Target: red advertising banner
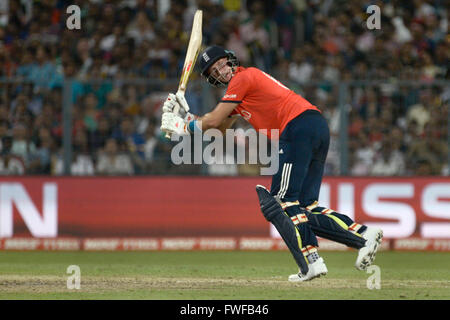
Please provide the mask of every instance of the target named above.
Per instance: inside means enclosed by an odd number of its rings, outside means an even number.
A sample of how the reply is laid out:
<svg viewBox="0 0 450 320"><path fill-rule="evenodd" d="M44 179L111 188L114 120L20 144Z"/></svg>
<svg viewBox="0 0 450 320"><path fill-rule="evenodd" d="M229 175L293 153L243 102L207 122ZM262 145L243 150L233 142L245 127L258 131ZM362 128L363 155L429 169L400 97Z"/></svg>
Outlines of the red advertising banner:
<svg viewBox="0 0 450 320"><path fill-rule="evenodd" d="M111 178L89 177L1 177L0 182L0 238L22 237L49 238L151 238L174 237L259 237L268 238L277 236L260 212L255 189L256 184L270 185L270 177L233 178L201 177L117 177ZM327 177L324 181L321 191L320 201L322 205L351 216L359 223L380 226L384 231L386 238L450 239L450 178L359 178Z"/></svg>
<svg viewBox="0 0 450 320"><path fill-rule="evenodd" d="M9 238L0 238L0 250L11 251L160 251L174 251L213 250L228 251L232 250L247 251L261 251L288 250L283 240L271 237L242 237L238 238L232 237L217 238L211 237L194 237L144 238L66 238L62 237L50 238L16 237ZM413 251L435 251L450 252L450 239L433 239L413 238L389 239L384 239L378 251L390 250ZM321 251L336 251L355 250L349 248L342 244L321 238L319 238L318 242Z"/></svg>

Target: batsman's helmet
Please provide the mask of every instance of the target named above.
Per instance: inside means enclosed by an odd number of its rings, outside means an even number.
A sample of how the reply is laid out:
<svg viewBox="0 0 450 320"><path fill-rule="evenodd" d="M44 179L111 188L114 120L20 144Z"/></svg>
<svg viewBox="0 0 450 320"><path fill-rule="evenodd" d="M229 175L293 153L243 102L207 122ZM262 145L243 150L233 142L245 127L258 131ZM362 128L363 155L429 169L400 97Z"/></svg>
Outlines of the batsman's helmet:
<svg viewBox="0 0 450 320"><path fill-rule="evenodd" d="M239 62L234 53L234 52L230 51L218 46L210 46L201 54L199 63L200 67L201 75L205 77L208 82L213 85L218 87L222 86L226 84L209 75L208 72L209 68L217 61L222 58L227 57L228 59L227 64L235 70L236 67L239 66Z"/></svg>

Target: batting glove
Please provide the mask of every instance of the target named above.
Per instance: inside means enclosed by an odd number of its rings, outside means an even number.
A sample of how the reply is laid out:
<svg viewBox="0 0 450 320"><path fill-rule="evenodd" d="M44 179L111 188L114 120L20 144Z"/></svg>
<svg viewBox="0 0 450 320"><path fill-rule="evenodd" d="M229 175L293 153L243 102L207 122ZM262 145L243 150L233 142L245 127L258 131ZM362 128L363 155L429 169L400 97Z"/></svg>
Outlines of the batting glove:
<svg viewBox="0 0 450 320"><path fill-rule="evenodd" d="M186 135L190 135L187 124L184 119L179 116L175 114L170 112L165 112L167 113L163 113L162 117L161 126L161 131L171 134Z"/></svg>
<svg viewBox="0 0 450 320"><path fill-rule="evenodd" d="M163 105L162 111L165 113L174 113L175 107L179 106L178 107L178 115L182 118L187 122L188 122L195 119L195 116L187 111L189 110L189 107L185 98L184 95L180 94L174 95L176 94L170 93L169 94L166 100Z"/></svg>
<svg viewBox="0 0 450 320"><path fill-rule="evenodd" d="M188 104L186 100L184 95L177 92L176 96L177 100L177 101L181 106L180 112L179 112L183 119L188 123L196 118L193 114L188 112L190 109Z"/></svg>
<svg viewBox="0 0 450 320"><path fill-rule="evenodd" d="M183 93L177 92L176 94L176 98L182 109L184 109L184 110L187 114L190 109L188 104Z"/></svg>
<svg viewBox="0 0 450 320"><path fill-rule="evenodd" d="M163 105L162 109L163 113L172 113L177 105L180 106L178 102L177 101L176 95L172 93L169 93L169 94Z"/></svg>

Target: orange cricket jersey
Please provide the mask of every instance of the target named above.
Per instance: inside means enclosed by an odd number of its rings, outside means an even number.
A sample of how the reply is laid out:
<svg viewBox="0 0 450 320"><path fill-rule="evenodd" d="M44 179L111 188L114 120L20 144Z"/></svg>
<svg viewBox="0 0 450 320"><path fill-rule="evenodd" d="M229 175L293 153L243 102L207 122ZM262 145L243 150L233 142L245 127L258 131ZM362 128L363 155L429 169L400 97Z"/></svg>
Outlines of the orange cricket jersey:
<svg viewBox="0 0 450 320"><path fill-rule="evenodd" d="M239 104L230 115L239 114L253 126L256 130L263 129L267 129L267 135L271 138L270 129L278 129L280 135L290 120L296 117L303 112L310 109L320 111L317 107L313 105L301 96L297 94L266 73L256 68L250 67L251 68L238 67L233 77L229 83L225 95L220 102L231 102Z"/></svg>

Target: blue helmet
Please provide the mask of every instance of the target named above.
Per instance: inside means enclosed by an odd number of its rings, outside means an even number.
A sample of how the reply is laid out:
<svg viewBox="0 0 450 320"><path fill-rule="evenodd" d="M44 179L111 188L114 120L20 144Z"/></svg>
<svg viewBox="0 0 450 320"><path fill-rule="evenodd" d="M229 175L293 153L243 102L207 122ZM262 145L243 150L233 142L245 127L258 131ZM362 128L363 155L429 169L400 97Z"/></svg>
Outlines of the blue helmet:
<svg viewBox="0 0 450 320"><path fill-rule="evenodd" d="M205 77L208 82L213 85L218 87L226 84L216 79L208 74L208 69L217 61L222 58L227 57L228 59L228 65L232 67L233 69L240 65L234 53L235 52L230 51L218 46L210 46L201 54L199 62L200 66L201 75Z"/></svg>

